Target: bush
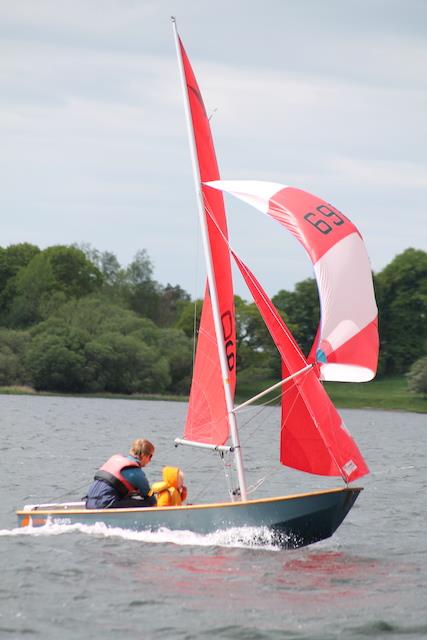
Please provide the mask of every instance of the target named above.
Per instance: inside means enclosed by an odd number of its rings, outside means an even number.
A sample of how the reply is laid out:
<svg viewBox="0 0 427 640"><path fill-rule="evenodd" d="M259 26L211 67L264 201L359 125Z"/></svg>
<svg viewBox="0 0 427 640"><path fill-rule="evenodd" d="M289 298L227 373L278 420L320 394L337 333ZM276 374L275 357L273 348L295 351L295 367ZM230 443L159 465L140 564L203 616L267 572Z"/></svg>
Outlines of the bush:
<svg viewBox="0 0 427 640"><path fill-rule="evenodd" d="M29 351L27 360L34 388L38 390L52 390L64 392L79 392L85 389L86 382L85 359L82 352L84 339L71 330L63 330L62 335L42 334L34 338L32 346Z"/></svg>
<svg viewBox="0 0 427 640"><path fill-rule="evenodd" d="M191 342L180 330L160 329L149 319L139 317L133 312L112 304L104 297L92 296L77 300L69 301L47 320L31 328L33 343L28 355L28 362L34 386L40 390L77 392L142 393L161 393L188 388L191 363Z"/></svg>
<svg viewBox="0 0 427 640"><path fill-rule="evenodd" d="M31 343L31 338L29 334L25 332L5 329L0 329L0 386L21 385L27 385L30 379L30 375L25 365L25 355Z"/></svg>
<svg viewBox="0 0 427 640"><path fill-rule="evenodd" d="M408 387L411 392L420 393L427 395L427 355L414 363L411 368L408 374Z"/></svg>
<svg viewBox="0 0 427 640"><path fill-rule="evenodd" d="M111 332L98 336L87 344L85 349L87 366L91 374L91 390L98 391L104 390L113 393L163 393L170 382L169 366L165 358L159 356L158 351L132 336L123 336L116 332Z"/></svg>

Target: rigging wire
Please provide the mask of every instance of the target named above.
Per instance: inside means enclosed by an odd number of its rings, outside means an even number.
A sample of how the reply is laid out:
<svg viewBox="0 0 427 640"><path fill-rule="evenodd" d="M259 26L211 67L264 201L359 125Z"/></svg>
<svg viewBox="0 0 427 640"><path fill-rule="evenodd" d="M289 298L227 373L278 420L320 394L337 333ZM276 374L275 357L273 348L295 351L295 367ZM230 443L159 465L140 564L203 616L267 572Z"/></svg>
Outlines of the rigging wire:
<svg viewBox="0 0 427 640"><path fill-rule="evenodd" d="M264 402L259 405L255 405L261 407L258 412L251 416L246 422L242 422L239 428L241 429L245 429L249 423L258 417L266 408L272 408L268 406L283 396L290 392L288 390L282 390L270 399ZM300 375L301 379L305 378L308 371L307 371ZM250 434L253 435L255 431ZM292 409L294 405L290 408ZM247 412L246 410L243 414ZM301 383L304 384L304 382Z"/></svg>
<svg viewBox="0 0 427 640"><path fill-rule="evenodd" d="M218 111L218 107L215 107L212 111L208 118L209 123L210 122L214 116L217 111Z"/></svg>
<svg viewBox="0 0 427 640"><path fill-rule="evenodd" d="M196 225L196 233L195 240L194 259L195 267L194 272L193 295L194 299L193 316L193 328L192 371L194 370L196 349L197 337L197 293L199 290L200 281L199 283L200 271L200 230L199 225Z"/></svg>
<svg viewBox="0 0 427 640"><path fill-rule="evenodd" d="M197 301L195 298L194 302L193 315L193 330L192 351L192 371L194 371L195 361L197 337Z"/></svg>
<svg viewBox="0 0 427 640"><path fill-rule="evenodd" d="M69 489L65 492L56 497L54 502L52 501L50 502L55 503L56 503L64 499L69 498L74 498L75 501L75 498L76 494L79 494L86 490L87 490L88 485L88 484L87 480L83 485ZM45 500L46 499L49 499L50 496L46 496ZM79 501L84 499L80 498ZM44 499L43 496L42 499Z"/></svg>
<svg viewBox="0 0 427 640"><path fill-rule="evenodd" d="M220 457L222 461L227 484L228 490L231 500L233 500L233 496L235 495L235 491L233 489L233 478L232 480L233 468L232 462L230 459L227 463L224 452L220 452Z"/></svg>
<svg viewBox="0 0 427 640"><path fill-rule="evenodd" d="M205 495L210 488L211 484L217 476L218 472L218 469L213 469L211 473L210 472L207 478L207 481L192 498L192 502L194 501L196 502ZM196 454L192 456L191 463L187 466L185 472L187 476L188 474L187 469L192 469L200 467L200 463L203 458L206 459L207 450L198 450ZM231 494L229 485L230 479L226 472L226 482L228 491L231 497ZM228 452L211 451L208 453L213 453L221 455ZM226 464L224 460L222 460L223 464ZM230 462L228 467L232 466Z"/></svg>

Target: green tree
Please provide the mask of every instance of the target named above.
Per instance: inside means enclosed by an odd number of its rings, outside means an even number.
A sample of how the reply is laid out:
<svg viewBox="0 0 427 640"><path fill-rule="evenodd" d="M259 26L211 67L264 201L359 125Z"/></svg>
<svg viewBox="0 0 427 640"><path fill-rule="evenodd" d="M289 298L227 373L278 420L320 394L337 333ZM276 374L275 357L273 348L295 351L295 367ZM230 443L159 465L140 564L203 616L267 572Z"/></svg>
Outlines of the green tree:
<svg viewBox="0 0 427 640"><path fill-rule="evenodd" d="M175 324L175 328L182 330L186 336L192 339L197 335L200 321L203 303L204 300L198 299L195 301L190 301L186 302L184 301L180 308L180 312Z"/></svg>
<svg viewBox="0 0 427 640"><path fill-rule="evenodd" d="M274 361L277 351L266 326L255 304L247 302L238 296L235 297L236 320L237 352L237 370L240 371L249 368L262 368L268 371L272 368L269 375L274 375L273 372L276 368Z"/></svg>
<svg viewBox="0 0 427 640"><path fill-rule="evenodd" d="M67 298L75 297L79 298L89 294L99 289L103 282L102 274L85 256L83 252L71 246L53 246L43 251L43 254L50 263L54 279L59 289L64 292Z"/></svg>
<svg viewBox="0 0 427 640"><path fill-rule="evenodd" d="M72 299L57 309L51 318L46 322L33 329L33 333L37 333L40 329L45 332L50 326L58 323L75 327L86 332L89 336L98 335L103 332L116 331L127 334L147 324L151 327L153 323L148 320L138 318L134 313L117 305L104 293L97 293L78 299Z"/></svg>
<svg viewBox="0 0 427 640"><path fill-rule="evenodd" d="M133 336L125 336L112 332L102 334L91 341L86 346L87 364L93 373L92 380L96 382L97 390L122 393L149 392L160 393L164 392L170 382L169 366L166 359L159 356L158 352Z"/></svg>
<svg viewBox="0 0 427 640"><path fill-rule="evenodd" d="M318 325L320 316L320 306L317 285L315 279L309 278L296 284L293 292L289 292L285 290L280 291L271 299L283 316L294 337L305 354L308 355L316 335Z"/></svg>
<svg viewBox="0 0 427 640"><path fill-rule="evenodd" d="M376 294L379 311L379 325L381 342L380 357L380 372L385 375L393 375L406 372L413 363L424 353L427 342L427 252L410 248L399 255L375 277Z"/></svg>
<svg viewBox="0 0 427 640"><path fill-rule="evenodd" d="M16 295L10 306L8 317L9 326L26 327L45 319L56 309L68 299L87 295L101 286L102 282L102 275L96 267L84 256L83 252L74 247L56 246L47 249L35 255L26 266L20 269L14 280Z"/></svg>
<svg viewBox="0 0 427 640"><path fill-rule="evenodd" d="M193 351L192 340L185 335L182 331L175 329L164 329L161 333L161 337L159 346L161 355L168 361L170 376L170 381L168 387L168 391L179 394L188 394L190 385L192 369L192 353Z"/></svg>
<svg viewBox="0 0 427 640"><path fill-rule="evenodd" d="M45 333L41 332L34 338L26 360L31 374L33 387L38 390L52 390L64 392L83 392L88 384L84 349L87 336L73 328L57 326L55 331Z"/></svg>
<svg viewBox="0 0 427 640"><path fill-rule="evenodd" d="M191 362L191 341L180 330L160 329L150 320L113 304L104 295L92 295L78 300L73 299L63 305L48 319L32 328L33 344L28 361L36 388L66 391L104 391L126 393L142 392L159 393L172 390L179 392L187 387Z"/></svg>
<svg viewBox="0 0 427 640"><path fill-rule="evenodd" d="M146 250L139 250L126 270L124 281L124 293L128 304L131 309L140 315L148 317L158 324L161 315L161 287L156 281L152 279L153 269L153 265Z"/></svg>
<svg viewBox="0 0 427 640"><path fill-rule="evenodd" d="M189 294L178 285L168 284L164 287L153 279L153 263L145 249L138 251L126 269L121 267L115 255L110 252L100 252L89 244L74 245L83 252L88 260L94 264L103 276L103 291L109 295L110 299L127 307L144 317L148 317L161 327L170 327L175 324L181 313L182 308L190 299Z"/></svg>
<svg viewBox="0 0 427 640"><path fill-rule="evenodd" d="M26 365L26 355L31 343L31 335L27 332L10 330L2 328L0 331L0 386L19 385L27 385L30 381L30 375Z"/></svg>
<svg viewBox="0 0 427 640"><path fill-rule="evenodd" d="M160 307L161 311L158 323L159 326L166 327L170 327L174 326L181 314L181 312L185 305L190 301L190 297L188 293L178 285L174 286L168 283L165 287L161 289L160 296Z"/></svg>
<svg viewBox="0 0 427 640"><path fill-rule="evenodd" d="M40 252L40 249L36 246L29 243L22 243L14 245L10 245L5 249L0 246L0 291L2 291L7 282L11 277L15 276L20 269L28 264L35 255Z"/></svg>
<svg viewBox="0 0 427 640"><path fill-rule="evenodd" d="M0 325L6 322L8 312L11 304L16 294L15 280L19 271L29 263L34 256L40 253L40 249L36 246L29 243L19 243L21 244L11 245L4 249L0 246Z"/></svg>
<svg viewBox="0 0 427 640"><path fill-rule="evenodd" d="M412 365L408 374L408 386L410 391L417 393L421 393L427 396L427 356L425 356L418 360Z"/></svg>
<svg viewBox="0 0 427 640"><path fill-rule="evenodd" d="M114 287L122 282L124 277L124 271L114 253L106 251L102 252L94 248L88 243L73 244L72 246L82 251L87 259L102 273L104 285L108 288Z"/></svg>

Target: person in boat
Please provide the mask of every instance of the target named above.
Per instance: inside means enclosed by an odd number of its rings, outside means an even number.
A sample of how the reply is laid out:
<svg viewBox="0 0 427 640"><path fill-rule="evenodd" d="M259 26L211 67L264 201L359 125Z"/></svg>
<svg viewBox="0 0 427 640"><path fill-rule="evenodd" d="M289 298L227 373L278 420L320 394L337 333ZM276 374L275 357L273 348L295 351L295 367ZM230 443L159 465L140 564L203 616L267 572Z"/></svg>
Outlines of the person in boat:
<svg viewBox="0 0 427 640"><path fill-rule="evenodd" d="M174 467L164 467L162 473L163 481L158 482L153 484L151 488L151 492L157 494L157 507L174 506L181 506L187 497L187 489L184 484L184 474L181 469Z"/></svg>
<svg viewBox="0 0 427 640"><path fill-rule="evenodd" d="M132 444L128 456L117 454L113 455L96 473L93 481L89 488L86 498L86 508L91 509L126 508L152 507L156 505L156 497L150 493L150 485L142 468L150 463L155 449L153 444L145 439L136 439Z"/></svg>

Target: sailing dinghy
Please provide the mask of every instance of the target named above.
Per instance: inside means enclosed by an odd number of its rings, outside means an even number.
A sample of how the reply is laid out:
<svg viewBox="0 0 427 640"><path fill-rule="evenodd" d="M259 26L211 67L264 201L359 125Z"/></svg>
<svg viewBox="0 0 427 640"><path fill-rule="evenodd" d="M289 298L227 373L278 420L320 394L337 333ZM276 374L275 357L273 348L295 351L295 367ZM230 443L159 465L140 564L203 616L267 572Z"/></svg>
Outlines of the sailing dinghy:
<svg viewBox="0 0 427 640"><path fill-rule="evenodd" d="M368 381L375 376L378 353L377 313L368 258L361 236L350 220L326 202L301 190L273 183L221 181L209 122L198 85L173 19L173 28L184 98L207 276L187 417L183 436L175 440L176 444L198 447L234 457L238 483L224 502L161 508L87 510L82 502L29 505L17 512L19 526L42 526L48 524L103 524L135 530L157 530L163 528L206 534L229 529L252 527L269 532L270 539L285 547L299 547L330 537L347 515L362 489L348 484L364 476L369 471L358 448L324 389L321 380ZM298 494L249 499L237 422L238 411L266 394L270 389L236 407L234 399L236 384L236 326L231 264L234 259L281 355L283 379L274 386L282 390L282 404L280 438L280 460L283 465L308 473L343 478L343 487ZM222 191L232 193L275 219L302 243L313 263L321 304L321 322L313 347L307 359L256 277L230 247Z"/></svg>

